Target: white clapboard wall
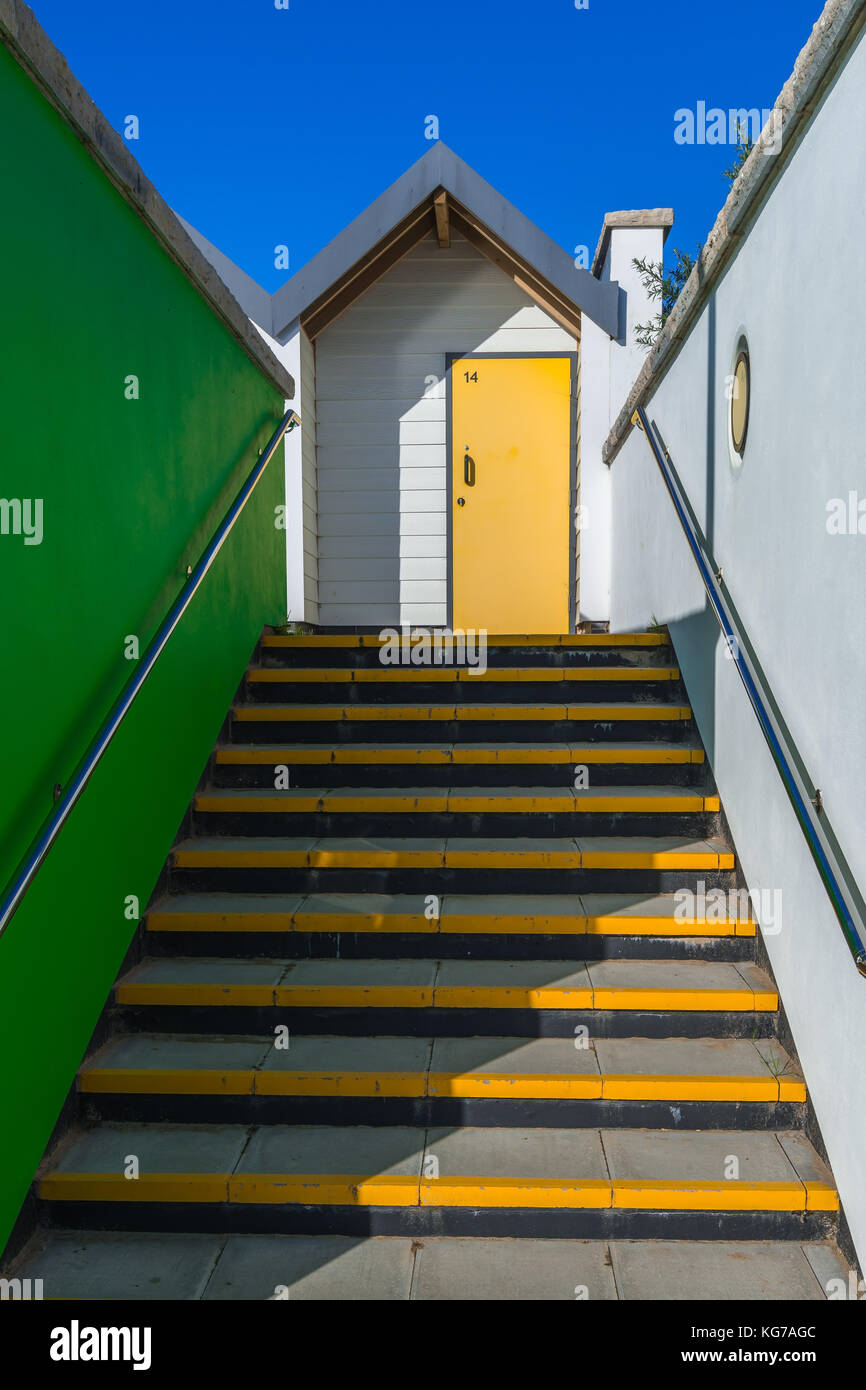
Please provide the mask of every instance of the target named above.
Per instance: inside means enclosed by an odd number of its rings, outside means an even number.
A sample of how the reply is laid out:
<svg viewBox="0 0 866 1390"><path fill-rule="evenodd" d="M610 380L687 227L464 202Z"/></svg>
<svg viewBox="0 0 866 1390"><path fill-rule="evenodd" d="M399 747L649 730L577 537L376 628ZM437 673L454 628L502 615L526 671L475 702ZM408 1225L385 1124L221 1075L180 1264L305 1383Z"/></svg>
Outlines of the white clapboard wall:
<svg viewBox="0 0 866 1390"><path fill-rule="evenodd" d="M315 364L317 462L314 478L307 479L308 460L304 460L304 490L317 504L318 565L306 582L317 583L318 621L323 625L443 624L447 621L446 488L446 354L473 351L522 354L575 350L575 341L504 274L463 239L455 236L450 249L440 249L432 233L317 338Z"/></svg>

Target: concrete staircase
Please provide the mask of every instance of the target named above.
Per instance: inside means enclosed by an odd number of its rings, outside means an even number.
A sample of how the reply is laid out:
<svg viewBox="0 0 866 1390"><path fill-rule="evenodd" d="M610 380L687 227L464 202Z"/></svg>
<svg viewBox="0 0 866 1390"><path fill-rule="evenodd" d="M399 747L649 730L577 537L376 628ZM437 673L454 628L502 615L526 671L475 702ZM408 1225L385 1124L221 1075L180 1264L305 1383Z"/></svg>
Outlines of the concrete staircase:
<svg viewBox="0 0 866 1390"><path fill-rule="evenodd" d="M47 1157L35 1188L43 1227L18 1261L21 1273L46 1279L46 1296L196 1298L824 1298L828 1279L847 1276L833 1243L838 1202L831 1175L803 1132L807 1091L800 1073L777 1039L777 989L755 960L755 926L733 895L722 914L705 912L706 895L735 889L735 862L666 633L496 641L486 671L411 664L384 667L373 635L265 636L192 809L189 834L172 851L165 892L148 909L137 962L116 982L109 1040L87 1057L78 1077L81 1125Z"/></svg>

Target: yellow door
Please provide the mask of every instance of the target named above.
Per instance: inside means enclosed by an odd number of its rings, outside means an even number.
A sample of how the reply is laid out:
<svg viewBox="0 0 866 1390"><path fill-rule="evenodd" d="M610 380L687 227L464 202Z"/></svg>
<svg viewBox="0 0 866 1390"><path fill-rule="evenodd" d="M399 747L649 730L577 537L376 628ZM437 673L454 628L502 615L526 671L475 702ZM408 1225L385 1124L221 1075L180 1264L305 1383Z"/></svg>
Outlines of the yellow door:
<svg viewBox="0 0 866 1390"><path fill-rule="evenodd" d="M452 627L485 629L492 634L564 634L569 632L571 547L571 362L569 358L499 358L469 357L454 360L451 367L452 397Z"/></svg>

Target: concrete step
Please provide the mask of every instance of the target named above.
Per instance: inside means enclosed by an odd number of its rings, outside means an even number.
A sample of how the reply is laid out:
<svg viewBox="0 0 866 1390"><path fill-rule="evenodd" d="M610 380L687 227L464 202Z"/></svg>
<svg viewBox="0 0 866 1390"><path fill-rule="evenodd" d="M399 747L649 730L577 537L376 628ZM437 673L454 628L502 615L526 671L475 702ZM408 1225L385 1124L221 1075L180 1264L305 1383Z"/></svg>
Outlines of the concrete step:
<svg viewBox="0 0 866 1390"><path fill-rule="evenodd" d="M116 1037L85 1062L78 1076L81 1093L203 1096L288 1096L522 1100L697 1101L760 1103L780 1101L805 1102L805 1087L799 1070L778 1042L725 1039L531 1039L508 1037L362 1037L290 1035L282 1048L269 1036L135 1034Z"/></svg>
<svg viewBox="0 0 866 1390"><path fill-rule="evenodd" d="M523 665L482 669L470 666L401 666L380 664L369 668L330 667L322 665L303 667L250 666L245 676L249 685L334 685L353 684L424 685L429 684L474 687L481 685L562 684L566 682L601 683L625 681L630 683L679 681L680 673L677 667L652 665L556 666Z"/></svg>
<svg viewBox="0 0 866 1390"><path fill-rule="evenodd" d="M533 664L586 663L663 660L672 652L668 632L660 631L622 634L601 633L564 635L500 635L485 633L484 640L488 661L511 665L525 662ZM401 664L414 665L435 656L436 647L427 634L409 634L390 629L386 637L379 632L356 634L326 632L302 635L264 634L261 643L262 663L356 665L366 661L379 664L384 654L389 661L397 655ZM449 642L443 631L439 647L442 659L458 665L464 664L466 650L473 657L479 648L481 633L465 633L462 657L459 638ZM395 635L400 642L395 649Z"/></svg>
<svg viewBox="0 0 866 1390"><path fill-rule="evenodd" d="M545 787L469 787L388 788L355 786L286 789L282 790L225 789L201 792L194 799L194 808L198 813L269 814L383 814L404 816L415 812L500 815L545 812L606 812L629 816L640 812L659 816L679 812L719 812L719 797L715 792L664 785L637 787L624 785L603 788Z"/></svg>
<svg viewBox="0 0 866 1390"><path fill-rule="evenodd" d="M152 1229L155 1218L185 1228L194 1215L198 1229L257 1232L265 1227L270 1233L417 1234L621 1235L647 1239L651 1235L740 1238L745 1229L755 1238L809 1239L826 1235L839 1202L830 1173L805 1137L798 1132L724 1131L649 1131L640 1129L436 1128L345 1126L102 1125L71 1139L37 1183L37 1194L48 1219L104 1226ZM134 1155L137 1177L127 1177Z"/></svg>
<svg viewBox="0 0 866 1390"><path fill-rule="evenodd" d="M566 1240L378 1237L235 1235L81 1231L42 1231L14 1267L18 1278L42 1281L43 1297L51 1299L229 1301L359 1301L590 1300L821 1301L848 1289L849 1269L833 1242L770 1241Z"/></svg>
<svg viewBox="0 0 866 1390"><path fill-rule="evenodd" d="M575 894L503 895L445 894L433 908L422 895L352 894L274 895L186 894L161 899L147 911L147 927L151 933L320 933L454 935L473 935L667 937L755 937L756 925L736 894L729 903L697 902L690 909L674 895Z"/></svg>
<svg viewBox="0 0 866 1390"><path fill-rule="evenodd" d="M679 787L696 785L706 780L704 751L690 743L632 742L602 745L571 743L525 743L500 741L496 743L360 743L343 745L279 744L235 744L217 748L210 776L215 787L249 786L274 787L275 767L288 768L291 787L341 786L354 777L364 786L399 786L408 781L427 787L445 784L451 787L508 785L573 786L576 767L587 767L587 779L593 788L612 785L650 785L662 781Z"/></svg>
<svg viewBox="0 0 866 1390"><path fill-rule="evenodd" d="M580 702L573 698L533 700L483 700L397 702L391 699L374 703L358 700L326 703L238 703L231 709L232 740L246 743L282 739L341 744L369 740L371 727L377 740L448 743L509 741L573 741L619 742L624 736L637 740L660 738L674 739L692 728L692 711L687 704L656 699L608 699Z"/></svg>
<svg viewBox="0 0 866 1390"><path fill-rule="evenodd" d="M479 837L382 837L366 839L318 837L271 838L203 836L181 842L172 853L173 862L180 867L388 868L553 869L577 870L582 868L714 870L734 868L734 855L726 844L712 840L690 841L681 837L606 837L562 838L555 840L512 837L497 840Z"/></svg>
<svg viewBox="0 0 866 1390"><path fill-rule="evenodd" d="M719 808L719 796L709 788L684 788L661 784L640 787L618 786L603 788L488 786L450 788L447 784L436 787L405 786L399 787L354 786L272 789L210 789L195 796L196 826L206 833L290 836L297 834L370 836L389 835L395 828L410 836L515 835L552 836L673 833L698 838L712 831Z"/></svg>
<svg viewBox="0 0 866 1390"><path fill-rule="evenodd" d="M748 962L733 964L702 961L593 961L581 966L572 961L408 960L253 960L197 957L146 960L119 979L114 993L118 1004L225 1007L239 1006L457 1008L707 1011L775 1012L779 998L770 978L759 966Z"/></svg>
<svg viewBox="0 0 866 1390"><path fill-rule="evenodd" d="M255 666L248 669L245 686L246 698L251 702L276 700L288 702L318 700L364 704L401 698L427 702L512 701L517 697L535 701L581 699L654 699L661 690L676 698L681 696L679 668L651 664L551 666L497 666L486 669L449 666L385 666L378 664L362 667L312 666Z"/></svg>
<svg viewBox="0 0 866 1390"><path fill-rule="evenodd" d="M686 835L566 836L366 836L195 836L176 845L169 860L171 891L266 893L366 892L440 894L450 892L500 893L504 887L523 893L656 893L733 889L734 855L724 842Z"/></svg>
<svg viewBox="0 0 866 1390"><path fill-rule="evenodd" d="M147 911L147 951L153 955L268 956L416 957L604 960L610 958L750 960L754 954L755 922L750 918L750 905L737 894L691 905L671 894L665 896L612 894L476 895L444 894L439 898L413 894L277 894L180 893L160 899Z"/></svg>

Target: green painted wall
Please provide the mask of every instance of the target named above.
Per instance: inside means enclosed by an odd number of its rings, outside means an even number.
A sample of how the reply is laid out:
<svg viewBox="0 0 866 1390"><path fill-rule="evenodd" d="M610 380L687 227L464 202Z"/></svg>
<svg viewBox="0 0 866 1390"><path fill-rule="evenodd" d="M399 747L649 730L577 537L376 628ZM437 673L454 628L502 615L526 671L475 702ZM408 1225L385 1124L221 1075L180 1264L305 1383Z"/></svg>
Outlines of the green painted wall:
<svg viewBox="0 0 866 1390"><path fill-rule="evenodd" d="M123 647L129 633L145 646L280 417L284 401L4 47L0 46L0 130L0 180L6 205L0 225L3 317L1 497L43 499L43 542L25 546L23 536L1 535L3 768L0 804L0 882L6 883L52 805L52 786L65 783L131 671ZM2 1062L3 1143L0 1147L0 1249L8 1236L136 925L124 917L124 898L135 893L144 909L263 624L285 621L285 533L274 528L274 510L284 494L278 453L0 944L0 1055ZM125 399L125 378L139 377L140 399Z"/></svg>

